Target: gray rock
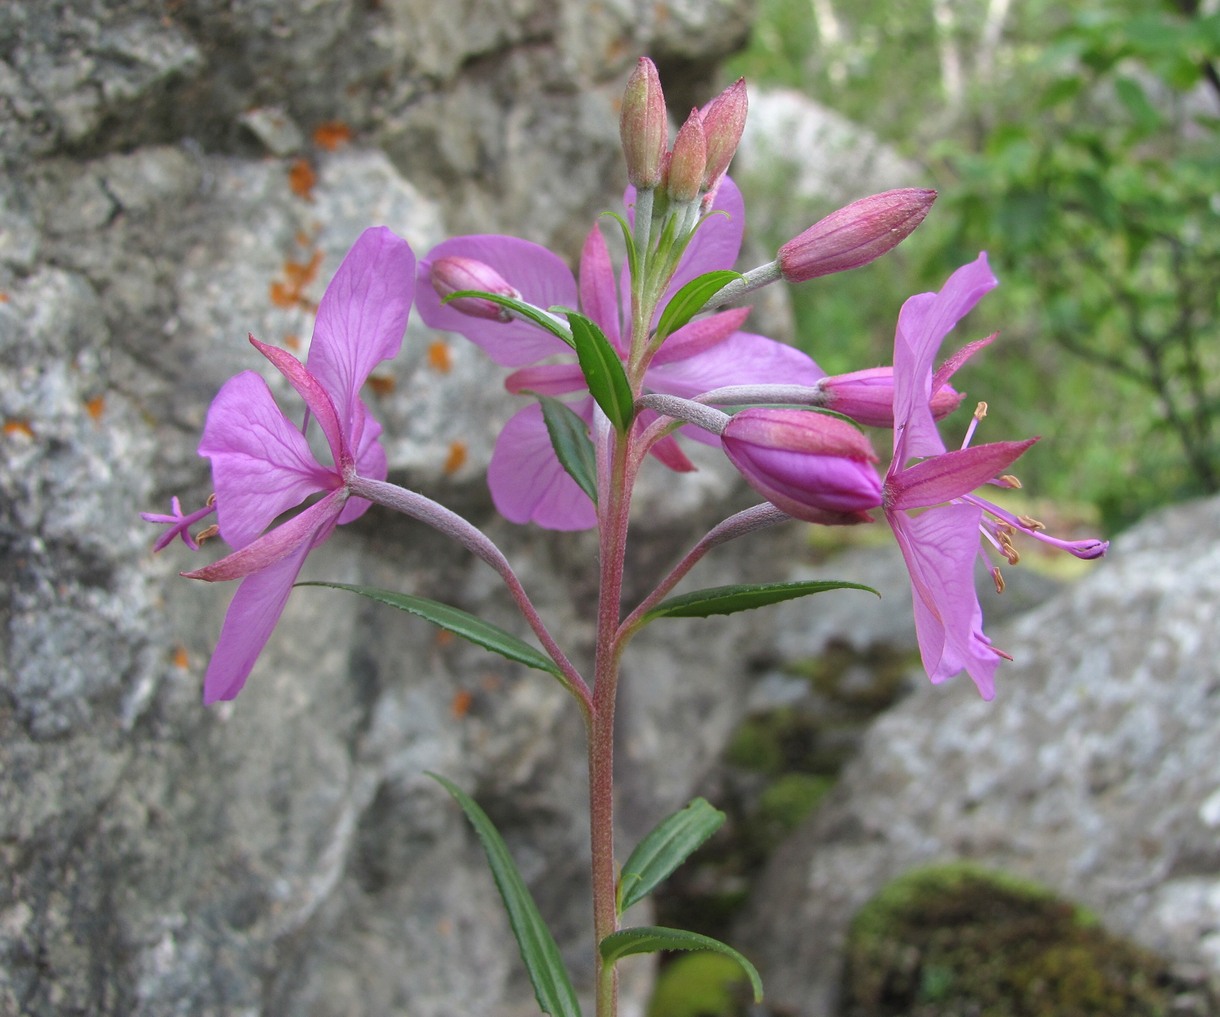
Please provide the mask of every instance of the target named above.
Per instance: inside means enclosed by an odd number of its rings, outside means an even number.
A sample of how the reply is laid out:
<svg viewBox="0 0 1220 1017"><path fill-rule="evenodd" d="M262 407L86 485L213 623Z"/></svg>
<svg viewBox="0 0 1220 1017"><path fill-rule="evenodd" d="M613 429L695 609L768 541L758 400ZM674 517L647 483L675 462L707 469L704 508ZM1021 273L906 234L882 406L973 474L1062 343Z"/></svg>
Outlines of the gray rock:
<svg viewBox="0 0 1220 1017"><path fill-rule="evenodd" d="M1220 692L1220 578L1220 502L1212 499L1165 510L1126 533L1088 577L989 634L1016 659L1000 671L996 701L985 704L963 677L940 689L925 685L874 724L858 757L822 809L774 856L735 938L761 965L771 999L805 1016L834 1013L844 933L854 912L889 880L916 865L962 858L1029 877L1094 910L1111 929L1220 979L1220 804L1216 697Z"/></svg>
<svg viewBox="0 0 1220 1017"><path fill-rule="evenodd" d="M649 2L379 3L186 0L12 0L0 9L0 496L0 872L0 1014L59 1015L501 1014L529 1011L532 1000L478 845L458 811L424 771L442 772L476 795L501 826L584 988L590 964L582 735L578 714L551 680L437 635L426 623L333 591L297 590L247 689L236 703L203 710L199 683L231 590L183 582L173 574L197 563L179 547L153 558L139 511L163 509L173 493L193 508L209 491L206 465L194 452L206 408L222 381L241 369L262 370L286 407L294 396L244 341L247 332L305 353L315 301L360 230L384 222L423 252L449 232L507 230L574 251L597 210L616 203L622 187L613 101L637 52L669 60L667 87L703 98L717 59L745 33L744 1L657 6ZM595 547L587 535L548 536L495 520L482 477L497 428L515 407L480 351L454 338L443 357L429 355L436 336L413 320L400 358L382 369L370 398L384 426L393 479L429 491L489 529L510 555L549 622L588 658L587 598ZM635 769L622 805L625 844L683 801L747 691L752 648L771 639L770 627L753 618L731 627L684 623L639 638L623 703L634 729L622 752ZM369 582L438 597L522 630L494 577L426 529L371 513L312 554L305 578ZM740 503L740 484L712 465L681 488L653 472L640 501L638 562L656 570L697 535L685 511L707 526ZM784 569L793 531L759 535L705 567L706 577ZM315 127L338 120L354 137L334 152L314 139ZM626 982L624 1014L639 1009L649 978L647 966ZM689 781L669 761L676 741Z"/></svg>

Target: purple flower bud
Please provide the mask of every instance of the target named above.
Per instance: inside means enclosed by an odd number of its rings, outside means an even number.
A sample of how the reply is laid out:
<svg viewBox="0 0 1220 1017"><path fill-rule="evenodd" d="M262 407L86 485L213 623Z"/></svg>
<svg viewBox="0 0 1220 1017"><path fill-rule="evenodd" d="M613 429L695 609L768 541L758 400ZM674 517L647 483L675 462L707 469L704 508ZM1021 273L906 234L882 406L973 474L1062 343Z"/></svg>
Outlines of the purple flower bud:
<svg viewBox="0 0 1220 1017"><path fill-rule="evenodd" d="M778 258L784 278L791 282L798 282L862 266L893 249L921 223L937 196L934 190L906 188L888 191L855 201L822 219L780 248Z"/></svg>
<svg viewBox="0 0 1220 1017"><path fill-rule="evenodd" d="M743 133L748 109L748 103L744 77L739 80L707 104L701 112L707 149L707 158L702 186L704 190L713 190L726 171L736 151Z"/></svg>
<svg viewBox="0 0 1220 1017"><path fill-rule="evenodd" d="M720 437L727 457L756 491L789 515L814 523L830 524L869 521L867 510L881 505L882 485L875 466L876 457L867 438L848 422L833 416L812 411L769 408L750 408L735 414Z"/></svg>
<svg viewBox="0 0 1220 1017"><path fill-rule="evenodd" d="M820 379L815 386L825 394L825 400L820 405L849 417L861 424L868 426L892 428L894 422L893 413L894 379L892 367L877 367ZM940 420L956 409L965 396L946 384L938 388L929 399L934 420Z"/></svg>
<svg viewBox="0 0 1220 1017"><path fill-rule="evenodd" d="M707 164L707 146L701 114L697 109L692 109L690 116L679 131L672 150L668 171L667 194L671 201L678 203L691 202L698 197L702 188L705 168Z"/></svg>
<svg viewBox="0 0 1220 1017"><path fill-rule="evenodd" d="M489 265L479 260L458 256L447 256L436 260L430 267L430 280L434 289L442 299L456 292L475 290L520 299L521 293L509 284ZM448 306L469 316L507 322L511 320L511 314L507 309L492 301L473 297L461 297L448 301Z"/></svg>
<svg viewBox="0 0 1220 1017"><path fill-rule="evenodd" d="M627 83L623 97L620 121L620 134L626 162L629 183L637 188L654 188L661 182L661 164L668 138L668 122L665 101L656 67L650 59L641 57Z"/></svg>

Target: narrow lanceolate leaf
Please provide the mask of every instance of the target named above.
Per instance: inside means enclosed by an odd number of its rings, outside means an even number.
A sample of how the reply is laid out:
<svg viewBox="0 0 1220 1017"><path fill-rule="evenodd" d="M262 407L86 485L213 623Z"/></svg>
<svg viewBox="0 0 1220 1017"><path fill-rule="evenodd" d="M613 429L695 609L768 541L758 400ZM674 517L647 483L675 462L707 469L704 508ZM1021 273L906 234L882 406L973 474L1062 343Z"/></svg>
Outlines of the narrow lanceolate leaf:
<svg viewBox="0 0 1220 1017"><path fill-rule="evenodd" d="M549 396L533 393L539 401L550 440L559 461L566 471L595 504L597 503L596 476L596 454L585 421L562 401Z"/></svg>
<svg viewBox="0 0 1220 1017"><path fill-rule="evenodd" d="M699 275L682 286L666 306L658 323L655 340L658 343L688 323L719 290L734 280L742 278L740 273L729 270L718 270Z"/></svg>
<svg viewBox="0 0 1220 1017"><path fill-rule="evenodd" d="M857 589L880 595L873 588L860 584L842 581L813 581L809 580L766 584L727 585L695 591L667 599L647 613L646 621L661 617L685 617L690 618L733 613L818 593L839 589Z"/></svg>
<svg viewBox="0 0 1220 1017"><path fill-rule="evenodd" d="M605 937L598 946L604 962L610 965L616 964L621 958L634 954L676 950L693 951L711 951L730 957L740 965L751 982L755 1003L762 1003L763 989L760 977L756 969L742 954L718 940L691 932L661 927L638 927L621 930Z"/></svg>
<svg viewBox="0 0 1220 1017"><path fill-rule="evenodd" d="M554 1017L581 1017L575 993L554 939L541 917L529 891L502 839L489 818L476 802L447 779L432 772L432 777L444 787L461 807L474 828L484 848L493 876L506 908L513 933L517 941L539 1005L543 1012Z"/></svg>
<svg viewBox="0 0 1220 1017"><path fill-rule="evenodd" d="M567 680L557 665L541 651L504 630L460 609L426 598L364 586L323 582L303 582L295 585L326 587L348 591L391 606L423 618L473 643L516 662L552 674L566 684Z"/></svg>
<svg viewBox="0 0 1220 1017"><path fill-rule="evenodd" d="M628 858L620 875L618 891L618 909L620 913L644 898L722 825L726 816L702 798L696 798L682 809L666 818L643 839Z"/></svg>
<svg viewBox="0 0 1220 1017"><path fill-rule="evenodd" d="M451 293L444 297L442 302L446 303L459 298L476 298L490 301L507 309L517 316L533 323L554 335L570 347L574 346L572 335L562 322L543 310L524 301L500 294L474 290L463 290Z"/></svg>
<svg viewBox="0 0 1220 1017"><path fill-rule="evenodd" d="M625 433L632 421L634 412L632 392L622 363L617 352L599 327L590 319L575 312L569 312L568 316L579 364L589 387L589 391L610 421L620 433Z"/></svg>

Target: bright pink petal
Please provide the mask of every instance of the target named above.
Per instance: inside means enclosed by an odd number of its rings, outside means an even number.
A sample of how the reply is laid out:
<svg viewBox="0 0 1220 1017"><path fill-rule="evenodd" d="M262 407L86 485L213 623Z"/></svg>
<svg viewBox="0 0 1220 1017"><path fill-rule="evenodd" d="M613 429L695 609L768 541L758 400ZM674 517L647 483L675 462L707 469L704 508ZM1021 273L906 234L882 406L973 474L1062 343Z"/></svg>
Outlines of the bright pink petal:
<svg viewBox="0 0 1220 1017"><path fill-rule="evenodd" d="M524 300L545 309L553 305L575 306L578 294L575 280L564 261L543 246L513 237L496 235L468 235L448 240L435 247L419 265L416 303L420 316L432 328L459 333L482 348L499 365L514 367L533 363L548 356L571 350L562 341L534 325L516 319L507 323L469 316L442 303L431 283L429 275L432 262L442 257L453 256L472 258L490 266L522 294Z"/></svg>
<svg viewBox="0 0 1220 1017"><path fill-rule="evenodd" d="M921 508L944 503L966 495L995 478L1029 448L1037 439L1022 441L998 442L965 448L930 457L906 469L897 470L887 478L886 489L887 505L896 510Z"/></svg>
<svg viewBox="0 0 1220 1017"><path fill-rule="evenodd" d="M984 253L974 261L956 270L938 293L919 294L907 300L901 310L895 336L894 361L895 398L894 405L895 434L894 439L895 458L901 467L909 458L936 455L945 450L936 428L930 407L933 380L932 365L947 334L984 294L997 285Z"/></svg>
<svg viewBox="0 0 1220 1017"><path fill-rule="evenodd" d="M354 429L346 421L342 422L334 403L321 382L310 373L303 364L286 351L264 344L250 335L249 340L285 377L305 402L310 412L318 422L328 443L336 469L341 472L355 458L348 443ZM358 399L354 405L359 415L363 417L362 405Z"/></svg>
<svg viewBox="0 0 1220 1017"><path fill-rule="evenodd" d="M210 406L198 452L210 459L221 536L232 546L239 549L254 540L278 515L300 503L309 495L330 488L337 482L334 473L318 464L303 436L281 412L264 380L252 371L243 372L226 382Z"/></svg>
<svg viewBox="0 0 1220 1017"><path fill-rule="evenodd" d="M563 469L555 455L539 406L532 403L510 418L498 437L488 469L488 482L497 511L510 521L517 523L533 522L545 528L559 530L591 529L597 523L596 510L589 498Z"/></svg>
<svg viewBox="0 0 1220 1017"><path fill-rule="evenodd" d="M587 382L578 364L574 363L558 363L533 366L520 369L509 375L504 384L507 391L514 394L519 394L526 391L547 395L558 395L585 390L587 386Z"/></svg>
<svg viewBox="0 0 1220 1017"><path fill-rule="evenodd" d="M239 693L281 615L292 587L309 551L327 539L336 523L343 493L336 491L246 549L234 553L215 565L219 565L238 556L261 558L265 563L256 570L238 573L245 575L228 609L218 642L209 663L204 682L204 704L232 699ZM199 573L216 570L211 567L186 575L199 578Z"/></svg>
<svg viewBox="0 0 1220 1017"><path fill-rule="evenodd" d="M984 699L994 698L994 675L1003 654L992 646L982 630L982 616L973 579L973 569L978 550L978 530L982 512L973 506L957 504L928 510L912 518L900 512L886 512L910 574L917 634L923 665L933 683L939 683L966 669Z"/></svg>
<svg viewBox="0 0 1220 1017"><path fill-rule="evenodd" d="M408 244L385 227L366 228L348 253L327 288L320 302L306 366L330 395L343 428L354 446L359 443L357 433L359 392L375 366L396 355L401 345L413 299L415 258Z"/></svg>
<svg viewBox="0 0 1220 1017"><path fill-rule="evenodd" d="M355 464L356 472L362 477L375 480L384 480L388 474L387 454L378 439L383 430L380 424L365 407L361 404L365 417L360 433L361 444L355 451L356 460ZM348 499L338 520L341 526L353 521L365 513L372 503L362 498L353 497Z"/></svg>
<svg viewBox="0 0 1220 1017"><path fill-rule="evenodd" d="M598 325L618 350L623 351L621 312L631 313L629 303L620 308L619 297L607 244L599 226L595 225L588 235L582 250L579 268L580 310Z"/></svg>
<svg viewBox="0 0 1220 1017"><path fill-rule="evenodd" d="M653 367L646 373L645 382L650 390L690 399L716 388L732 385L775 384L814 385L824 374L807 355L791 346L763 336L738 331L724 341L689 358Z"/></svg>
<svg viewBox="0 0 1220 1017"><path fill-rule="evenodd" d="M729 310L693 320L669 336L651 362L653 367L701 355L727 339L741 327L750 311L748 306Z"/></svg>

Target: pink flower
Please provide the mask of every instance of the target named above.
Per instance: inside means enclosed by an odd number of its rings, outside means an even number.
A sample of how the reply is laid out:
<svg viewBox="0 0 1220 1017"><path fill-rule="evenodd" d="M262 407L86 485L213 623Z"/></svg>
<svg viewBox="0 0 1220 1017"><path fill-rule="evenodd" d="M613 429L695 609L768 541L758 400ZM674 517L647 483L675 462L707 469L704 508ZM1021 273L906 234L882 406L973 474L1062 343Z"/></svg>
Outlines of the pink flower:
<svg viewBox="0 0 1220 1017"><path fill-rule="evenodd" d="M1013 486L999 477L1036 439L995 443L947 452L933 421L937 396L951 374L987 341L972 343L933 374L932 365L944 337L995 283L984 253L975 261L955 271L940 292L920 294L909 299L901 310L895 338L894 369L894 454L885 478L883 507L910 574L917 634L924 668L935 684L966 670L985 700L994 697L994 674L1001 658L1011 659L991 643L982 630L982 614L973 580L974 562L980 554L979 531L1011 560L1016 560L1008 537L1018 529L1084 558L1099 557L1109 544L1097 540L1065 542L1043 537L1034 521L1021 519L970 493L985 483ZM922 461L907 467L913 457Z"/></svg>
<svg viewBox="0 0 1220 1017"><path fill-rule="evenodd" d="M577 281L559 256L536 244L508 236L476 235L453 238L433 249L419 265L417 303L420 315L430 327L457 332L481 347L496 363L517 369L505 382L509 390L567 397L587 390L572 350L556 337L520 319L504 322L472 317L442 303L431 283L432 267L443 258L457 256L482 262L536 307L577 306L602 329L621 355L626 357L630 314L629 287L616 277L602 232L595 227L585 240ZM785 344L740 330L748 310L735 309L696 319L667 338L644 377L647 390L690 398L726 384L783 383L812 385L824 373L805 354ZM533 403L512 416L498 438L487 475L496 509L510 521L561 530L587 529L596 525L596 509L555 458L539 406ZM669 296L696 275L734 265L740 246L745 212L739 191L726 177L717 195L716 207L728 214L714 214L694 233L669 289ZM672 469L691 468L672 437L657 444L653 454ZM592 420L592 400L586 395L571 406L587 420ZM628 190L625 202L631 206L635 192Z"/></svg>
<svg viewBox="0 0 1220 1017"><path fill-rule="evenodd" d="M386 478L386 456L377 439L381 429L360 398L359 391L376 365L397 354L407 324L414 282L415 259L407 243L382 226L364 232L343 261L320 302L307 364L250 337L250 341L291 383L318 424L332 455L330 464L318 462L303 432L280 410L263 378L248 370L227 381L210 406L199 452L211 460L220 535L236 550L216 563L182 575L207 581L242 580L231 603L205 677L204 703L233 698L239 693L282 612L291 589L309 551L326 540L337 525L355 520L370 506L364 499L349 497L348 484L353 477ZM323 497L272 530L263 532L281 514L319 493Z"/></svg>

